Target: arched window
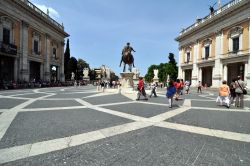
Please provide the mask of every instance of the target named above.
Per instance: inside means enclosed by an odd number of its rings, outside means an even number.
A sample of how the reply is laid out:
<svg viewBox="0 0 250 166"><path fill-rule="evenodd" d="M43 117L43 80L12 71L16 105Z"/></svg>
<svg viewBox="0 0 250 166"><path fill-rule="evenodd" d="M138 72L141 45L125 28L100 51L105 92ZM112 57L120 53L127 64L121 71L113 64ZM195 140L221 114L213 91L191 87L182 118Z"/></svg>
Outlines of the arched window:
<svg viewBox="0 0 250 166"><path fill-rule="evenodd" d="M34 31L32 34L32 53L36 55L40 55L41 53L41 36L38 32Z"/></svg>
<svg viewBox="0 0 250 166"><path fill-rule="evenodd" d="M229 46L229 52L237 53L238 51L242 50L242 38L243 28L240 26L235 26L237 27L233 27L232 30L231 28L228 34Z"/></svg>
<svg viewBox="0 0 250 166"><path fill-rule="evenodd" d="M53 50L52 54L54 59L57 59L57 49L55 48L53 48Z"/></svg>
<svg viewBox="0 0 250 166"><path fill-rule="evenodd" d="M189 63L191 60L191 52L192 50L190 46L186 48L185 51L185 60L184 61L185 63Z"/></svg>
<svg viewBox="0 0 250 166"><path fill-rule="evenodd" d="M58 52L57 54L58 45L54 40L52 43L52 58L53 60L57 60L58 58Z"/></svg>
<svg viewBox="0 0 250 166"><path fill-rule="evenodd" d="M1 17L0 18L0 41L6 44L14 44L14 35L13 31L14 27L14 21L7 17L8 16L3 16Z"/></svg>
<svg viewBox="0 0 250 166"><path fill-rule="evenodd" d="M203 48L202 49L202 59L205 60L209 58L210 56L211 58L211 52L212 40L208 38L209 39L204 40L202 43Z"/></svg>

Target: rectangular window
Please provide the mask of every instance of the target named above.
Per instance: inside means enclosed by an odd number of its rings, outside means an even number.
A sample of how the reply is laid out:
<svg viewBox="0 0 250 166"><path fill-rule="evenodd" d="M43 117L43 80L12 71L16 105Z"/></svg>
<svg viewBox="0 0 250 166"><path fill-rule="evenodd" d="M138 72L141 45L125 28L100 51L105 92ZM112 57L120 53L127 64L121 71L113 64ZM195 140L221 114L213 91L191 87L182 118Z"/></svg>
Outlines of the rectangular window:
<svg viewBox="0 0 250 166"><path fill-rule="evenodd" d="M3 28L3 43L8 44L10 44L10 30L6 28Z"/></svg>
<svg viewBox="0 0 250 166"><path fill-rule="evenodd" d="M211 47L207 46L205 48L205 59L208 59L209 57L210 52L210 48Z"/></svg>
<svg viewBox="0 0 250 166"><path fill-rule="evenodd" d="M190 59L190 52L187 52L187 63L189 63Z"/></svg>
<svg viewBox="0 0 250 166"><path fill-rule="evenodd" d="M239 37L231 39L233 40L233 52L235 52L239 51Z"/></svg>
<svg viewBox="0 0 250 166"><path fill-rule="evenodd" d="M39 44L37 40L34 40L34 46L33 50L34 48L34 53L37 54L39 53L38 44Z"/></svg>
<svg viewBox="0 0 250 166"><path fill-rule="evenodd" d="M53 58L57 59L55 58L57 58L56 55L56 48L53 48Z"/></svg>

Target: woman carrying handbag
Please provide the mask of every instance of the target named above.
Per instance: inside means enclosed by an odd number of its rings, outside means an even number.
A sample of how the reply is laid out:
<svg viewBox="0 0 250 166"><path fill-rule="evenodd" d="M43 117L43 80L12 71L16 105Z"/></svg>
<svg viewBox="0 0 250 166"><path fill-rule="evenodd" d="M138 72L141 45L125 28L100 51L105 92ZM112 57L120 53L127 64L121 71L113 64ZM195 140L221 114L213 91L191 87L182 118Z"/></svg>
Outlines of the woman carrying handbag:
<svg viewBox="0 0 250 166"><path fill-rule="evenodd" d="M235 88L236 86L235 90L236 96L235 107L245 108L244 107L244 98L243 89L244 89L246 88L245 83L241 80L241 76L238 76L238 78L235 82Z"/></svg>

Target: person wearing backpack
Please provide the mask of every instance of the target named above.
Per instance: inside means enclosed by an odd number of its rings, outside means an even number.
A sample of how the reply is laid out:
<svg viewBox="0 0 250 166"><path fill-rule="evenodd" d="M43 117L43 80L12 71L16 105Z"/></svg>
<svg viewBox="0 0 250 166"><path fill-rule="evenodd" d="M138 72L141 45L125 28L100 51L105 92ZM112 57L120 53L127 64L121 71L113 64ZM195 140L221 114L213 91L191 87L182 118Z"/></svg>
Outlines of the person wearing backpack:
<svg viewBox="0 0 250 166"><path fill-rule="evenodd" d="M175 88L174 83L171 79L169 82L169 86L167 88L166 96L168 99L169 104L169 108L172 108L173 100L173 96L175 95L176 91L176 86Z"/></svg>
<svg viewBox="0 0 250 166"><path fill-rule="evenodd" d="M233 78L235 79L232 79L232 81L229 87L230 87L230 104L233 104L236 97L235 89L236 87L236 83L234 82L238 79Z"/></svg>
<svg viewBox="0 0 250 166"><path fill-rule="evenodd" d="M238 76L238 78L235 82L235 88L236 96L235 107L245 108L244 107L244 98L243 89L246 89L246 86L244 82L242 81L241 76Z"/></svg>

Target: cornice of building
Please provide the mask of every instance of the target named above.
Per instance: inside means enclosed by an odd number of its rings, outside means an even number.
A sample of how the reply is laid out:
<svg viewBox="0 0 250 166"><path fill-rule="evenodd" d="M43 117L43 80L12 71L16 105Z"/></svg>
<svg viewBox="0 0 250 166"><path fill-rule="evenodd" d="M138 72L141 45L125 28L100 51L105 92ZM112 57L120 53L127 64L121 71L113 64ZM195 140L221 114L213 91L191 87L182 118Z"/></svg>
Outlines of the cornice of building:
<svg viewBox="0 0 250 166"><path fill-rule="evenodd" d="M238 10L242 9L242 7L243 7L250 4L250 0L233 0L231 1L220 8L213 13L201 19L197 19L196 23L195 23L188 27L182 30L177 38L174 39L179 42L180 41L186 37L201 30L205 27L212 25L219 20L226 18L230 13L235 12Z"/></svg>
<svg viewBox="0 0 250 166"><path fill-rule="evenodd" d="M69 37L69 34L64 31L64 26L60 24L45 13L33 4L28 0L12 0L16 5L24 9L31 15L35 17L39 20L42 21L53 28L54 29L65 36L65 37Z"/></svg>

